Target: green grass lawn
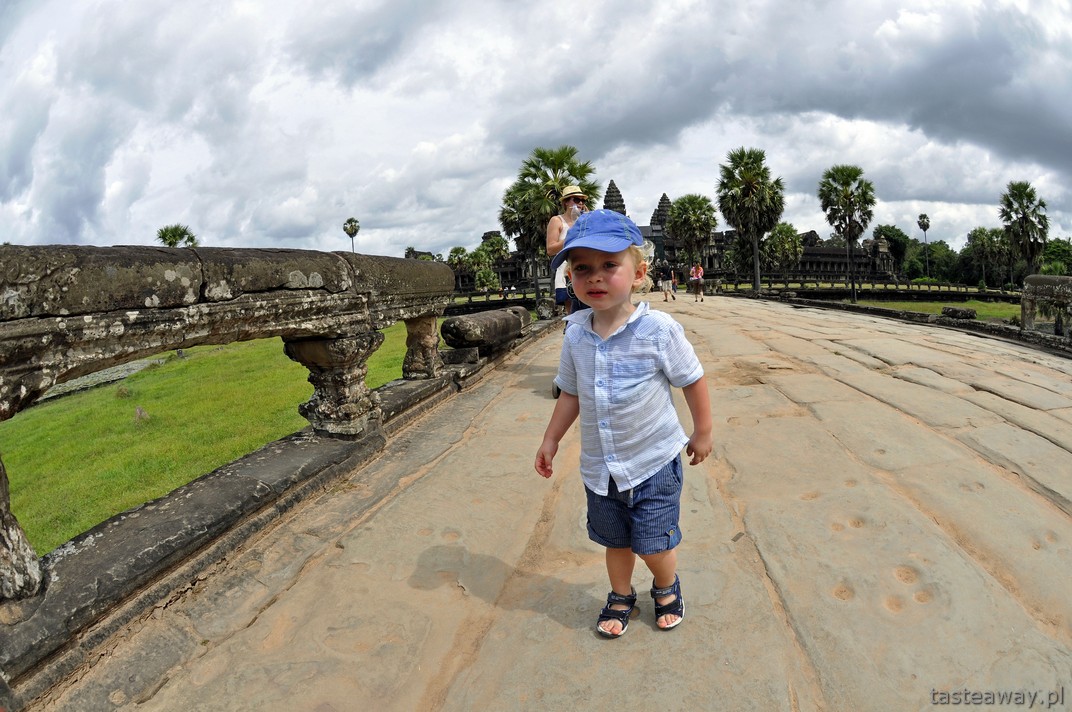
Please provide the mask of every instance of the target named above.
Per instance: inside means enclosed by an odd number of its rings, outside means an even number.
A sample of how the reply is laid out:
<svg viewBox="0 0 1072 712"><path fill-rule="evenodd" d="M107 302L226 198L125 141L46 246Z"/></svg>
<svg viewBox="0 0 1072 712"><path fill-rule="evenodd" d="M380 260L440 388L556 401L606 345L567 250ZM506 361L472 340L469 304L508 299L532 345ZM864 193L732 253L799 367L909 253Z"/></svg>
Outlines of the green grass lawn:
<svg viewBox="0 0 1072 712"><path fill-rule="evenodd" d="M121 382L43 402L0 424L0 453L10 478L12 510L39 555L49 551L113 515L163 495L196 478L308 425L296 408L312 395L307 368L286 358L280 338L203 347L185 350L183 359L167 353L165 363L148 368ZM370 359L366 383L373 389L401 376L407 330L400 322L385 330L385 341ZM141 407L150 418L135 421L135 407Z"/></svg>
<svg viewBox="0 0 1072 712"><path fill-rule="evenodd" d="M858 304L888 309L940 314L943 307L950 306L975 309L977 314L977 319L983 321L990 319L1007 319L1013 316L1020 317L1020 305L1001 302L987 302L975 300L970 300L963 302L935 302L860 300Z"/></svg>

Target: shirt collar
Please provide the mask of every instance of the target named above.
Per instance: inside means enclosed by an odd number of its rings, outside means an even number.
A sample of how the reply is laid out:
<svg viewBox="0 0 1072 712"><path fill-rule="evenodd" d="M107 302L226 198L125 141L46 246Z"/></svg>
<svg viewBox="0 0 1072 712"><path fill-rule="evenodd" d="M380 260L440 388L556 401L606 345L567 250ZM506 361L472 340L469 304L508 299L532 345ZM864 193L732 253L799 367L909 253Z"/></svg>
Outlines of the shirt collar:
<svg viewBox="0 0 1072 712"><path fill-rule="evenodd" d="M578 324L588 332L595 333L592 327L593 310L586 308L572 313L563 318L567 323ZM625 324L614 333L618 333L647 313L649 309L649 303L646 301L641 301L636 304L636 308L627 320Z"/></svg>

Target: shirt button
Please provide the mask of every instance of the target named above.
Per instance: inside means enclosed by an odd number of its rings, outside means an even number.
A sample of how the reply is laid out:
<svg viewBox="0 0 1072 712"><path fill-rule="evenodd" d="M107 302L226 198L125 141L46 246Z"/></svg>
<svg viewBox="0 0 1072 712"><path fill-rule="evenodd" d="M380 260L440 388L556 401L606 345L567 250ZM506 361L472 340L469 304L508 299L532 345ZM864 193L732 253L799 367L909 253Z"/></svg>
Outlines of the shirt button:
<svg viewBox="0 0 1072 712"><path fill-rule="evenodd" d="M616 459L615 455L611 454L613 455L609 455L607 458L608 461L611 462L615 461Z"/></svg>
<svg viewBox="0 0 1072 712"><path fill-rule="evenodd" d="M599 379L596 381L596 385L601 387L604 386L604 382L605 383L603 379Z"/></svg>
<svg viewBox="0 0 1072 712"><path fill-rule="evenodd" d="M599 427L604 428L608 427L608 421L604 420L599 422Z"/></svg>

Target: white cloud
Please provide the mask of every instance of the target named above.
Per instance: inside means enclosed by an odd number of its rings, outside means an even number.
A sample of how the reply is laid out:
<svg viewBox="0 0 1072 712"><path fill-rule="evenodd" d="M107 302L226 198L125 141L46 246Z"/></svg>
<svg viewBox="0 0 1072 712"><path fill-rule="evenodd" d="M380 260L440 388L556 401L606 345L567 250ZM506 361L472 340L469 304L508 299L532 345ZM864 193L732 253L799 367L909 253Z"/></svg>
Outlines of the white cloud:
<svg viewBox="0 0 1072 712"><path fill-rule="evenodd" d="M733 147L759 147L788 188L786 218L800 228L828 232L813 195L822 171L836 163L857 163L877 187L876 222L894 222L911 235L918 212L932 215L931 237L957 245L975 224L996 225L996 201L1009 180L1030 180L1048 201L1053 234L1072 233L1072 134L1066 126L1072 111L1072 27L1065 2L914 1L871 3L817 1L736 3L687 0L533 4L469 0L327 1L314 6L199 0L186 3L46 0L0 5L0 100L8 109L0 119L0 233L16 242L150 243L159 225L183 221L208 244L349 249L341 223L353 214L362 222L358 250L398 255L408 246L445 254L454 244L473 248L485 230L497 229L498 200L532 147L571 144L595 164L602 185L614 178L634 219L646 224L661 194L714 193L719 164Z"/></svg>

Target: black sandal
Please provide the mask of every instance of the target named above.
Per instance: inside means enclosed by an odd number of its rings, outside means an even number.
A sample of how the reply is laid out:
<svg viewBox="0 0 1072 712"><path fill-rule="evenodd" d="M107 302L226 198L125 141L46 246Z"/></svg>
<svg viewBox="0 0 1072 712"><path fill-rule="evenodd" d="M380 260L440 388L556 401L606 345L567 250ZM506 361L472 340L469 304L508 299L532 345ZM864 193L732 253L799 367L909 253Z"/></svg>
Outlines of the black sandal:
<svg viewBox="0 0 1072 712"><path fill-rule="evenodd" d="M670 587L659 589L654 587L654 580L650 593L653 599L655 611L656 625L659 618L665 615L674 615L678 616L676 621L659 630L671 630L683 621L684 615L684 606L680 586L680 582L679 577L675 573L675 581ZM664 596L675 595L675 600L664 605L658 604L657 599Z"/></svg>
<svg viewBox="0 0 1072 712"><path fill-rule="evenodd" d="M612 591L608 594L606 606L601 610L596 627L597 632L605 637L612 638L622 637L627 630L630 618L636 605L636 593L634 588L630 596L625 596ZM621 623L622 629L617 634L606 631L600 626L601 622L615 620ZM616 604L628 605L629 609L617 610L610 607Z"/></svg>

